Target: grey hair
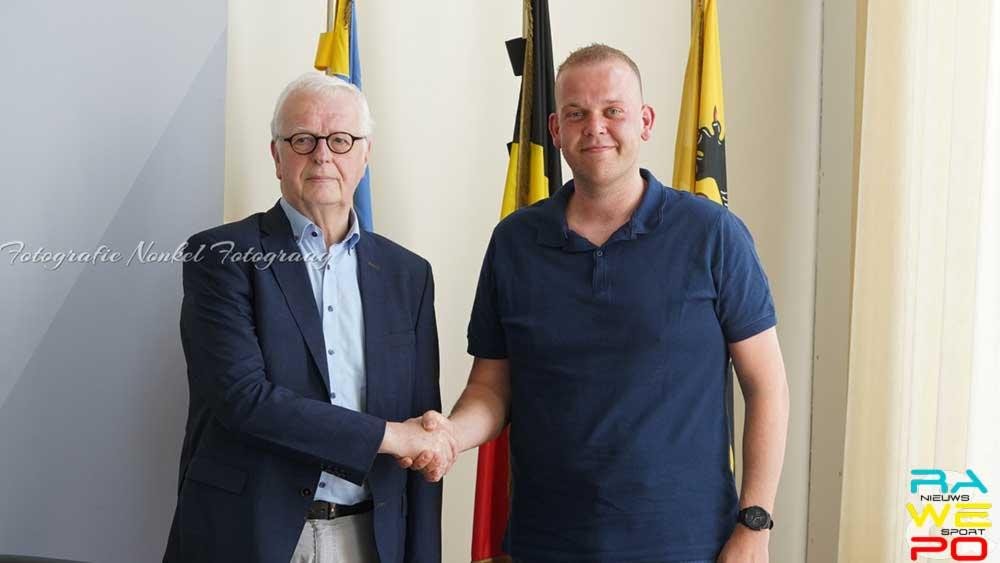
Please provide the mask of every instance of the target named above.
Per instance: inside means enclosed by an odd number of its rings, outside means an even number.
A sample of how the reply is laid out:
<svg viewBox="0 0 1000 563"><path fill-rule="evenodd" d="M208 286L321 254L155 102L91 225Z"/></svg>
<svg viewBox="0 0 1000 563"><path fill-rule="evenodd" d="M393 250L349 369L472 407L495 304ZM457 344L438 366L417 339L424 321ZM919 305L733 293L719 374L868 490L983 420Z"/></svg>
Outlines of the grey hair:
<svg viewBox="0 0 1000 563"><path fill-rule="evenodd" d="M369 136L374 132L374 122L365 96L356 86L338 77L313 72L309 72L300 76L288 84L280 94L275 105L273 116L270 124L272 140L278 139L279 133L279 117L284 104L291 95L298 92L309 92L331 96L339 92L346 92L357 100L360 111L359 119L361 128L360 135Z"/></svg>

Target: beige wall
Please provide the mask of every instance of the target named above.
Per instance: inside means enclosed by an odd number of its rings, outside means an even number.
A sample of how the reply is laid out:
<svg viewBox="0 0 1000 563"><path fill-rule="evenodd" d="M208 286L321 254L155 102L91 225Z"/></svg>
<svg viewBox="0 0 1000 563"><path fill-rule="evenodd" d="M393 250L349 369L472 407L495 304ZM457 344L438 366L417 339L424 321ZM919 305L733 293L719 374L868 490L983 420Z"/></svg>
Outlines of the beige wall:
<svg viewBox="0 0 1000 563"><path fill-rule="evenodd" d="M822 115L817 240L816 306L815 311L810 472L807 555L807 563L835 563L838 559L838 534L840 521L845 429L847 409L849 327L852 280L854 185L855 120L856 47L859 10L854 2L824 2L823 9Z"/></svg>
<svg viewBox="0 0 1000 563"><path fill-rule="evenodd" d="M776 526L771 541L771 560L779 563L805 561L812 376L812 342L816 254L817 177L819 145L821 5L819 1L770 0L753 2L721 2L720 13L727 118L730 122L726 147L731 207L746 221L754 236L772 285L779 317L778 329L788 374L791 406L786 458L775 511Z"/></svg>
<svg viewBox="0 0 1000 563"><path fill-rule="evenodd" d="M521 34L520 2L437 1L431 10L422 3L367 0L359 3L365 87L377 121L372 167L376 229L430 259L435 271L442 365L442 395L449 408L463 387L471 359L465 354L465 329L482 253L498 213L519 80L512 76L503 41ZM771 549L773 561L804 561L806 540L819 129L821 1L770 0L751 3L722 2L720 18L728 126L728 179L732 206L753 231L775 295L792 399L790 433ZM311 67L316 37L325 23L325 1L278 4L261 0L230 2L229 63L227 106L226 220L232 220L271 206L279 193L267 149L269 121L275 97L286 82ZM632 54L643 71L646 100L658 111L654 136L644 149L642 163L667 183L671 177L674 135L689 32L689 1L632 1L612 5L596 0L551 0L554 51L558 60L580 44L603 40ZM468 560L476 454L465 453L445 483L445 562Z"/></svg>

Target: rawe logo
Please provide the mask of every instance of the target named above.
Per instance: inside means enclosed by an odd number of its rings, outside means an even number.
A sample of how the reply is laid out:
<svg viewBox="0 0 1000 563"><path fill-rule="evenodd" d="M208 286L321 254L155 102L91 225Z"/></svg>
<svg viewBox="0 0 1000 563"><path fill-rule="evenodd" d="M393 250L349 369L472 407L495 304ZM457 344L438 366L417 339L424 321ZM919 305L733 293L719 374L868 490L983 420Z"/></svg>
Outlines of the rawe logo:
<svg viewBox="0 0 1000 563"><path fill-rule="evenodd" d="M910 560L915 561L920 557L936 560L963 561L984 561L988 556L992 543L990 537L992 526L989 512L993 506L988 497L989 490L973 469L966 469L964 473L934 469L912 469L909 488L910 500L905 506L909 521L907 533Z"/></svg>

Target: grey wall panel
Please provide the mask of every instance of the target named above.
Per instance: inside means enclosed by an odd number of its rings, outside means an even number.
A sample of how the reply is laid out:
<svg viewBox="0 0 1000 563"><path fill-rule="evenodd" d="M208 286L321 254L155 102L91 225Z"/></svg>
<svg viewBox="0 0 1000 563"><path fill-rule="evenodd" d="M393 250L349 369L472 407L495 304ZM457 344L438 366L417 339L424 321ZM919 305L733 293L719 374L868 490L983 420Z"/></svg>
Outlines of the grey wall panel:
<svg viewBox="0 0 1000 563"><path fill-rule="evenodd" d="M27 250L92 251L103 244L123 255L118 263L46 265L12 262L11 246L0 252L0 552L107 562L153 562L162 555L176 494L178 458L187 398L184 363L179 344L180 263L125 263L140 243L171 251L191 233L221 222L223 189L226 2L220 0L141 4L101 0L84 4L61 2L5 2L0 9L0 46L4 51L0 101L8 134L0 137L0 244L21 240Z"/></svg>
<svg viewBox="0 0 1000 563"><path fill-rule="evenodd" d="M99 0L92 2L35 2L6 0L0 4L0 98L5 135L0 136L0 184L4 196L0 211L0 242L20 239L34 248L93 247L107 227L194 80L225 28L226 4L223 0L132 3L121 0ZM0 308L18 321L14 324L0 323L0 354L13 369L0 371L0 404L82 268L65 266L53 274L30 268L0 268ZM225 68L210 78L224 90Z"/></svg>

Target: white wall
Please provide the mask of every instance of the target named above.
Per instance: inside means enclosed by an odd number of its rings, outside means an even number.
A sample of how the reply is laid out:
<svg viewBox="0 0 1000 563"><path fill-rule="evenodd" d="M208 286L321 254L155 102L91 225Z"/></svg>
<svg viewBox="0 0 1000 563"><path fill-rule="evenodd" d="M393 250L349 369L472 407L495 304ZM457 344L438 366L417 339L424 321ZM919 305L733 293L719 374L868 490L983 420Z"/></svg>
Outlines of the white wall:
<svg viewBox="0 0 1000 563"><path fill-rule="evenodd" d="M482 253L498 216L519 80L512 75L503 42L521 34L521 2L469 2L445 0L432 4L367 0L358 4L365 87L377 122L372 167L376 229L430 259L435 271L442 364L442 394L447 409L461 392L471 360L465 353L465 330ZM728 175L732 208L745 219L755 236L774 291L792 399L791 427L771 549L773 561L804 561L806 536L819 126L821 1L764 0L752 3L724 2L719 7L728 126ZM280 5L262 0L230 2L229 65L227 106L226 219L236 219L271 206L279 193L267 149L269 120L277 94L288 80L311 68L316 38L325 25L325 0ZM677 112L689 38L690 2L643 0L611 4L597 0L551 0L553 49L559 61L573 48L599 40L627 51L642 68L646 99L658 112L653 138L644 149L642 163L666 182L670 181ZM445 562L468 561L476 454L464 455L445 482Z"/></svg>

